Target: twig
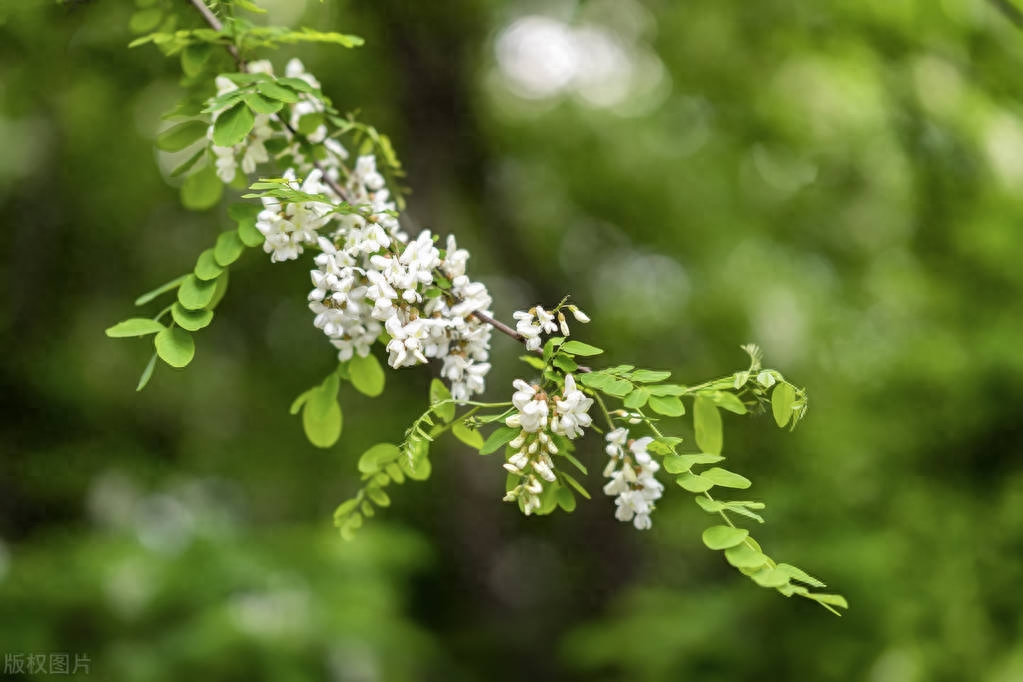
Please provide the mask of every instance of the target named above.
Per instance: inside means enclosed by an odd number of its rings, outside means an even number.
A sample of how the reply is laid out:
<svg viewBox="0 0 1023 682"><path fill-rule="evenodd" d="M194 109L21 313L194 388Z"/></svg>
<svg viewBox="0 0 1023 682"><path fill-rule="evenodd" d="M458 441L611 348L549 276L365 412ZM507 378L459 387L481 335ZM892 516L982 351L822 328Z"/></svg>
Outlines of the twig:
<svg viewBox="0 0 1023 682"><path fill-rule="evenodd" d="M523 344L527 343L525 337L512 328L481 311L473 311L472 316L484 323L488 324L497 330ZM200 13L208 25L214 30L220 32L223 28L223 24L202 0L188 0L193 7ZM318 161L313 160L314 167L321 171L323 180L340 199L351 204L344 188L335 180L330 178ZM227 44L226 49L235 61L241 71L245 69L245 63L235 45ZM294 138L299 138L300 134L281 116L274 114L274 118L283 125Z"/></svg>

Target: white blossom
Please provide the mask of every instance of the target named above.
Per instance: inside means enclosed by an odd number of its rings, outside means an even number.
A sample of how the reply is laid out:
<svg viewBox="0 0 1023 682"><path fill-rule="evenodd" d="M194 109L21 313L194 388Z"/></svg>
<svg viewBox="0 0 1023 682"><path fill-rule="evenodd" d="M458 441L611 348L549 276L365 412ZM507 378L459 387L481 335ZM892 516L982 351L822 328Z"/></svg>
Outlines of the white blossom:
<svg viewBox="0 0 1023 682"><path fill-rule="evenodd" d="M587 413L593 403L593 399L586 396L577 386L572 373L565 376L565 384L563 394L560 398L555 398L555 414L551 422L551 431L573 439L583 434L583 429L592 425L592 419Z"/></svg>
<svg viewBox="0 0 1023 682"><path fill-rule="evenodd" d="M609 455L609 461L603 475L611 479L604 487L605 494L616 497L616 518L625 522L631 521L636 529L645 530L651 527L650 515L663 492L663 484L654 477L660 466L647 452L647 447L653 439L649 437L628 441L628 429L618 428L606 434L606 450Z"/></svg>

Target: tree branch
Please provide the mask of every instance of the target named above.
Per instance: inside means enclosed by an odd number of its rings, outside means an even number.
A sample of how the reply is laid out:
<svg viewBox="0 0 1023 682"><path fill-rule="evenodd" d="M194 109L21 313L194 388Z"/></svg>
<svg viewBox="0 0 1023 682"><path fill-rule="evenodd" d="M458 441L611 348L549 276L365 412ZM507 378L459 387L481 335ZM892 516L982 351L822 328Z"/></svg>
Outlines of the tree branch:
<svg viewBox="0 0 1023 682"><path fill-rule="evenodd" d="M490 325L495 329L523 344L527 343L525 337L507 325L481 311L474 311L471 315L482 322ZM222 31L223 25L219 19L202 0L188 0L193 7L198 11L208 25L215 31ZM318 161L313 160L314 167L321 171L322 179L341 200L350 203L346 191L337 181L329 177ZM245 71L245 63L236 46L228 43L225 47L238 66L239 70ZM300 134L284 118L277 114L271 115L295 138L301 138Z"/></svg>

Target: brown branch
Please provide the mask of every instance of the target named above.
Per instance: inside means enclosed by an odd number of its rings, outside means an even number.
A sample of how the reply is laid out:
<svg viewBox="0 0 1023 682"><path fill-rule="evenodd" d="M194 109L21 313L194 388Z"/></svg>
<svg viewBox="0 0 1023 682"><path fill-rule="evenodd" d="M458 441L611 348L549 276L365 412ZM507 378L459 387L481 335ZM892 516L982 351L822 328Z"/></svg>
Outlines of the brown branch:
<svg viewBox="0 0 1023 682"><path fill-rule="evenodd" d="M523 344L527 343L525 337L512 328L481 311L474 311L471 315L482 322L490 325L497 330ZM224 25L202 0L188 0L193 7L198 11L209 26L216 31L222 31ZM338 182L329 177L318 161L313 160L314 167L321 171L323 180L341 200L350 203L346 191ZM239 70L245 71L245 63L236 46L232 44L226 44L225 47L238 66ZM279 114L272 115L294 138L298 139L302 136ZM579 369L586 372L585 368Z"/></svg>

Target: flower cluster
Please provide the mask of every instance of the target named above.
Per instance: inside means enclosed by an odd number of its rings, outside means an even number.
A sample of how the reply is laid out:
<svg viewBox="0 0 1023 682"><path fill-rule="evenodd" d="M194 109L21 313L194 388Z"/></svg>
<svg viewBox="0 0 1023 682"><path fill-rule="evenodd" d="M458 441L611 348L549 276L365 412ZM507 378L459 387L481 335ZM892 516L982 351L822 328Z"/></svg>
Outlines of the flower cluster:
<svg viewBox="0 0 1023 682"><path fill-rule="evenodd" d="M549 396L537 385L531 385L520 379L515 380L512 403L517 412L506 419L506 426L521 429L519 435L509 443L514 452L503 466L509 472L522 478L521 482L504 496L506 501L522 500L522 509L527 516L540 508L540 495L544 489L544 482L551 483L556 480L553 456L560 452L553 436L562 436L571 440L583 434L583 429L593 422L587 412L594 401L577 388L573 376L568 373L562 395Z"/></svg>
<svg viewBox="0 0 1023 682"><path fill-rule="evenodd" d="M226 183L234 179L239 167L247 175L269 159L264 143L278 133L286 144L277 158L287 163L281 187L302 195L300 200L285 201L272 195L262 197L263 207L255 226L265 236L264 249L274 262L297 259L308 247L318 251L311 275L313 288L308 297L315 324L338 350L340 361L368 355L374 342L385 339L389 365L397 368L425 363L432 358L442 361L441 374L450 384L452 397L461 401L483 391L489 364L491 327L475 317L476 312L489 314L492 300L485 286L466 275L469 254L449 235L442 251L428 230L411 239L400 227L397 206L372 153L359 156L350 170L345 164L349 152L321 125L301 140L292 134L304 116L326 112L324 103L307 92L275 119L261 114L247 139L232 147L213 146L219 176ZM318 91L319 83L295 58L287 64L286 76L303 80ZM218 97L239 87L226 77L217 78ZM274 74L269 62L250 62L248 72ZM306 142L321 150L313 163ZM331 190L341 185L344 197ZM224 112L213 111L214 121Z"/></svg>
<svg viewBox="0 0 1023 682"><path fill-rule="evenodd" d="M637 530L645 530L651 527L650 513L655 509L655 501L662 496L664 485L654 477L660 467L647 451L647 446L654 439L647 437L629 441L629 431L621 426L608 433L606 451L610 459L602 475L611 479L604 487L605 494L616 497L616 518L625 522L631 521Z"/></svg>
<svg viewBox="0 0 1023 682"><path fill-rule="evenodd" d="M526 311L517 311L512 315L516 320L516 331L524 338L527 349L535 351L540 349L542 342L541 335L555 333L560 330L563 336L568 336L570 332L565 315L560 306L553 311L547 311L542 307L538 305ZM589 322L590 318L573 304L567 307L578 321L585 323Z"/></svg>

